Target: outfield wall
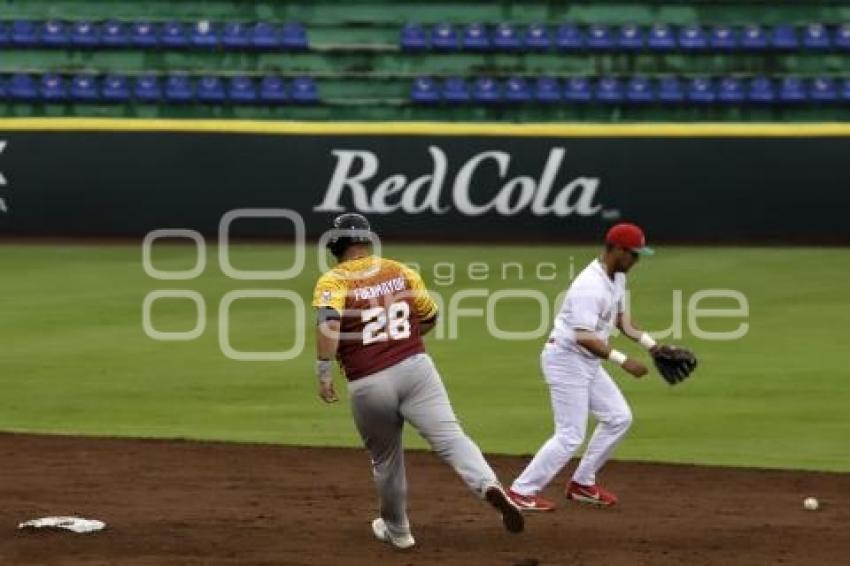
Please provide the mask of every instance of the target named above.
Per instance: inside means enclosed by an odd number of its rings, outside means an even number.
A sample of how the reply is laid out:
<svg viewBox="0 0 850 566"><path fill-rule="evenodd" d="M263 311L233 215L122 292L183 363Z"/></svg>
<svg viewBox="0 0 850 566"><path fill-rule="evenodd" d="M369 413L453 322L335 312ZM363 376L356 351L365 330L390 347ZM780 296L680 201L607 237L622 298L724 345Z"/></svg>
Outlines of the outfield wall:
<svg viewBox="0 0 850 566"><path fill-rule="evenodd" d="M0 233L5 235L140 236L158 228L186 228L214 235L224 214L235 209L290 209L302 215L308 235L317 236L337 212L357 210L369 215L384 236L476 241L487 240L579 241L595 239L612 223L626 218L647 225L653 241L715 243L749 242L780 243L827 242L850 244L850 191L850 124L775 125L771 124L498 125L491 124L156 121L76 119L0 119ZM233 223L233 233L248 236L283 236L293 232L288 220L242 220Z"/></svg>

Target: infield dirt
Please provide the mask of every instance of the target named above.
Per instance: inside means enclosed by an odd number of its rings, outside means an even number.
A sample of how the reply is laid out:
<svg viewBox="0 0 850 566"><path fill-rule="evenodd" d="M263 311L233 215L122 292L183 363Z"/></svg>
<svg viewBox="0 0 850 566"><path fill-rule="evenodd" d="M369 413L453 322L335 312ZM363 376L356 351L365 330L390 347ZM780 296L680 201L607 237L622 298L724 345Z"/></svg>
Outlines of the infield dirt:
<svg viewBox="0 0 850 566"><path fill-rule="evenodd" d="M0 564L147 565L256 564L279 565L350 564L447 565L688 565L850 564L850 474L738 469L642 463L611 462L600 480L620 497L620 505L611 509L589 508L564 500L559 491L568 476L562 475L545 493L560 505L554 513L527 516L526 532L515 536L504 531L497 515L485 504L473 497L449 468L430 453L407 453L411 519L418 547L403 553L373 539L369 524L377 513L368 457L364 450L197 442L0 434ZM79 535L64 532L26 533L16 530L18 522L41 516L69 514L104 520L109 525L102 533ZM529 458L496 456L489 458L504 482L513 478ZM820 511L804 511L801 500L810 495L820 499Z"/></svg>

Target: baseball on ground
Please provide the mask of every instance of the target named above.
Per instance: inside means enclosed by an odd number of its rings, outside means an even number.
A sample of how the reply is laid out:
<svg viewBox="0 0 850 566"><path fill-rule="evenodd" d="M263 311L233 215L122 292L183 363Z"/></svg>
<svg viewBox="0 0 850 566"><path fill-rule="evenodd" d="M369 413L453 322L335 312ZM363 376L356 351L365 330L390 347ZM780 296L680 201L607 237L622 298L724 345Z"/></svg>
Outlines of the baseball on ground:
<svg viewBox="0 0 850 566"><path fill-rule="evenodd" d="M803 504L804 509L812 511L817 510L819 506L819 503L817 499L813 497L808 497L804 499Z"/></svg>

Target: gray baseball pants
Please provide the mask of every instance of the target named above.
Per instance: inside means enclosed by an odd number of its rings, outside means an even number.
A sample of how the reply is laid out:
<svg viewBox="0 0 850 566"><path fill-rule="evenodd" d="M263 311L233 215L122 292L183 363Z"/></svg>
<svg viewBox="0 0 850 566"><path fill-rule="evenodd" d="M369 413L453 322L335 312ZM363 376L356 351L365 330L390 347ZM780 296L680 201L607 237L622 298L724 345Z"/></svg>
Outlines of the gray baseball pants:
<svg viewBox="0 0 850 566"><path fill-rule="evenodd" d="M473 492L482 498L487 487L498 483L495 473L486 461L477 445L464 433L453 411L446 390L430 356L426 354L417 354L377 373L349 382L348 387L354 420L365 445L371 455L374 477L379 497L380 514L393 534L406 534L410 529L406 511L407 489L402 442L402 432L405 420L413 425L434 451L456 471Z"/></svg>

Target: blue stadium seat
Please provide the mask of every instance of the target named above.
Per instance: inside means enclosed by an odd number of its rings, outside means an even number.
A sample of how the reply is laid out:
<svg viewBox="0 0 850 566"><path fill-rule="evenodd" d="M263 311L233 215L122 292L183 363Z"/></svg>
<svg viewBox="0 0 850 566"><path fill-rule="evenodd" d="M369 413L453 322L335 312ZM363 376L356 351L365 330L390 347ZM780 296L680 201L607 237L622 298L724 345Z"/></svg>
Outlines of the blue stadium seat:
<svg viewBox="0 0 850 566"><path fill-rule="evenodd" d="M622 83L619 78L611 77L602 77L597 80L594 92L596 100L603 103L612 104L622 103L624 100L624 95Z"/></svg>
<svg viewBox="0 0 850 566"><path fill-rule="evenodd" d="M503 94L505 101L515 103L522 103L532 101L532 93L527 81L521 77L510 77L505 82Z"/></svg>
<svg viewBox="0 0 850 566"><path fill-rule="evenodd" d="M743 29L740 41L741 48L748 50L756 50L758 51L766 49L768 45L768 40L767 35L761 26L757 25L746 25Z"/></svg>
<svg viewBox="0 0 850 566"><path fill-rule="evenodd" d="M7 46L11 41L9 28L6 23L7 22L0 21L0 48Z"/></svg>
<svg viewBox="0 0 850 566"><path fill-rule="evenodd" d="M443 51L454 51L459 49L460 43L457 31L450 23L439 23L432 28L431 37L431 45L434 50Z"/></svg>
<svg viewBox="0 0 850 566"><path fill-rule="evenodd" d="M828 77L817 77L811 81L809 97L812 101L820 103L826 103L837 102L839 99L839 92L835 80Z"/></svg>
<svg viewBox="0 0 850 566"><path fill-rule="evenodd" d="M489 50L491 46L486 26L478 23L472 23L465 26L462 41L462 46L464 50L479 51Z"/></svg>
<svg viewBox="0 0 850 566"><path fill-rule="evenodd" d="M40 98L46 102L65 102L68 98L67 86L63 77L55 73L48 73L41 76L40 83Z"/></svg>
<svg viewBox="0 0 850 566"><path fill-rule="evenodd" d="M493 31L492 43L494 48L501 51L513 52L518 51L523 47L523 42L520 34L514 26L508 23L499 23Z"/></svg>
<svg viewBox="0 0 850 566"><path fill-rule="evenodd" d="M421 103L434 103L439 102L440 98L438 85L431 77L421 76L415 79L411 89L411 98L414 102Z"/></svg>
<svg viewBox="0 0 850 566"><path fill-rule="evenodd" d="M450 77L444 80L442 91L442 97L446 102L453 103L465 103L470 101L469 86L463 78L459 77Z"/></svg>
<svg viewBox="0 0 850 566"><path fill-rule="evenodd" d="M656 51L666 51L674 49L676 46L676 41L672 27L666 24L655 24L650 29L647 42L649 49Z"/></svg>
<svg viewBox="0 0 850 566"><path fill-rule="evenodd" d="M126 23L110 20L103 23L101 27L101 36L100 41L104 46L113 47L129 47L132 43L129 29Z"/></svg>
<svg viewBox="0 0 850 566"><path fill-rule="evenodd" d="M533 50L548 50L551 45L551 38L549 29L545 24L533 23L528 26L525 35L525 44L528 49Z"/></svg>
<svg viewBox="0 0 850 566"><path fill-rule="evenodd" d="M582 49L584 46L584 38L581 30L576 24L565 23L558 26L555 33L555 45L559 51L573 51Z"/></svg>
<svg viewBox="0 0 850 566"><path fill-rule="evenodd" d="M685 97L683 88L680 79L673 76L666 76L659 79L657 85L657 98L660 102L668 104L676 104L684 101Z"/></svg>
<svg viewBox="0 0 850 566"><path fill-rule="evenodd" d="M534 98L539 101L546 103L554 103L562 101L561 86L556 78L546 76L542 76L537 78L535 85Z"/></svg>
<svg viewBox="0 0 850 566"><path fill-rule="evenodd" d="M678 44L681 49L685 51L698 51L705 50L709 44L709 40L704 29L699 25L688 25L683 27L679 30L678 39Z"/></svg>
<svg viewBox="0 0 850 566"><path fill-rule="evenodd" d="M617 38L617 44L620 49L627 50L640 50L644 48L645 44L645 34L641 27L631 24L620 26Z"/></svg>
<svg viewBox="0 0 850 566"><path fill-rule="evenodd" d="M780 24L773 27L771 38L771 45L774 49L785 50L795 50L799 48L799 40L796 28L794 25L786 24Z"/></svg>
<svg viewBox="0 0 850 566"><path fill-rule="evenodd" d="M638 104L649 103L654 101L654 94L651 81L647 77L641 76L633 76L628 82L626 88L626 100L631 103Z"/></svg>
<svg viewBox="0 0 850 566"><path fill-rule="evenodd" d="M99 26L89 21L76 21L71 25L70 41L73 46L81 48L90 48L97 47L100 43L100 31Z"/></svg>
<svg viewBox="0 0 850 566"><path fill-rule="evenodd" d="M826 50L831 48L830 35L825 25L818 23L812 23L804 27L802 35L802 44L804 48L812 50Z"/></svg>
<svg viewBox="0 0 850 566"><path fill-rule="evenodd" d="M251 44L255 49L262 50L277 50L281 48L281 40L280 31L278 27L268 22L261 21L255 23L250 30Z"/></svg>
<svg viewBox="0 0 850 566"><path fill-rule="evenodd" d="M734 77L725 77L720 80L718 87L717 96L718 101L727 104L736 104L744 102L745 96L744 86L741 80Z"/></svg>
<svg viewBox="0 0 850 566"><path fill-rule="evenodd" d="M747 99L749 102L761 104L771 103L775 101L775 88L772 80L763 76L757 76L749 80L747 88Z"/></svg>
<svg viewBox="0 0 850 566"><path fill-rule="evenodd" d="M10 31L11 43L16 46L25 47L33 47L39 44L39 37L38 30L35 23L29 20L16 20L12 22Z"/></svg>
<svg viewBox="0 0 850 566"><path fill-rule="evenodd" d="M731 26L727 25L719 25L712 27L709 39L709 44L712 49L723 51L734 50L738 48L738 36L735 29Z"/></svg>
<svg viewBox="0 0 850 566"><path fill-rule="evenodd" d="M592 99L592 91L590 82L586 77L578 76L567 78L563 97L565 101L577 103L589 103Z"/></svg>
<svg viewBox="0 0 850 566"><path fill-rule="evenodd" d="M235 76L230 78L228 82L227 93L229 100L238 104L251 104L257 102L258 98L257 88L254 82L250 77L244 76Z"/></svg>
<svg viewBox="0 0 850 566"><path fill-rule="evenodd" d="M282 44L285 49L302 51L308 49L308 42L306 29L300 22L288 22L283 25L281 38Z"/></svg>
<svg viewBox="0 0 850 566"><path fill-rule="evenodd" d="M427 34L425 28L421 25L417 23L408 23L403 26L401 31L400 44L402 49L409 52L424 51L429 48L429 43Z"/></svg>
<svg viewBox="0 0 850 566"><path fill-rule="evenodd" d="M585 38L586 45L589 49L599 51L604 51L613 49L615 45L614 37L610 29L607 25L597 24L593 24L588 27Z"/></svg>
<svg viewBox="0 0 850 566"><path fill-rule="evenodd" d="M840 90L840 98L845 102L850 102L850 78L846 78L841 81Z"/></svg>
<svg viewBox="0 0 850 566"><path fill-rule="evenodd" d="M779 98L782 102L789 103L798 103L805 102L807 98L806 86L804 81L798 77L789 76L783 78L780 85L779 94Z"/></svg>
<svg viewBox="0 0 850 566"><path fill-rule="evenodd" d="M99 101L100 95L97 77L93 74L87 73L74 75L71 79L69 94L72 101L84 103L95 102Z"/></svg>
<svg viewBox="0 0 850 566"><path fill-rule="evenodd" d="M291 100L298 103L307 104L315 104L320 102L318 86L312 77L298 77L293 80L290 88Z"/></svg>
<svg viewBox="0 0 850 566"><path fill-rule="evenodd" d="M196 97L198 101L210 104L220 104L226 102L227 96L222 79L214 75L206 75L199 78L196 87Z"/></svg>
<svg viewBox="0 0 850 566"><path fill-rule="evenodd" d="M218 47L219 43L218 31L218 27L214 24L207 20L200 20L192 24L189 35L190 43L192 47L204 49L212 49Z"/></svg>
<svg viewBox="0 0 850 566"><path fill-rule="evenodd" d="M713 80L706 77L695 77L688 82L687 97L689 101L699 104L709 104L715 102L716 96Z"/></svg>
<svg viewBox="0 0 850 566"><path fill-rule="evenodd" d="M474 81L472 96L475 102L487 104L494 103L502 102L502 96L500 86L496 81L489 77L480 77Z"/></svg>
<svg viewBox="0 0 850 566"><path fill-rule="evenodd" d="M834 41L835 47L836 47L842 50L850 50L850 23L846 23L839 26L838 27L835 32Z"/></svg>
<svg viewBox="0 0 850 566"><path fill-rule="evenodd" d="M120 74L109 74L103 78L101 86L101 99L106 102L117 103L122 103L127 102L131 99L130 92L130 86L128 77Z"/></svg>
<svg viewBox="0 0 850 566"><path fill-rule="evenodd" d="M259 100L264 103L269 104L281 104L286 103L288 97L284 81L280 76L272 75L266 75L261 79L259 91Z"/></svg>
<svg viewBox="0 0 850 566"><path fill-rule="evenodd" d="M224 24L221 36L221 43L226 49L233 50L248 49L251 45L250 29L246 25L241 22L236 22L232 21Z"/></svg>
<svg viewBox="0 0 850 566"><path fill-rule="evenodd" d="M162 24L160 43L165 47L171 49L179 49L188 47L190 42L186 27L182 22L166 22Z"/></svg>
<svg viewBox="0 0 850 566"><path fill-rule="evenodd" d="M159 44L159 34L158 26L150 22L143 21L132 23L130 31L130 38L133 46L141 48L156 48Z"/></svg>
<svg viewBox="0 0 850 566"><path fill-rule="evenodd" d="M68 27L63 21L52 19L42 23L40 35L41 39L41 44L47 47L64 48L70 46L70 39L68 31Z"/></svg>
<svg viewBox="0 0 850 566"><path fill-rule="evenodd" d="M37 83L31 74L23 73L16 73L11 76L7 83L7 95L9 99L25 102L34 102L38 100L39 96Z"/></svg>
<svg viewBox="0 0 850 566"><path fill-rule="evenodd" d="M192 80L188 75L181 73L174 73L168 75L165 82L164 97L166 102L178 104L193 102L195 95L194 85Z"/></svg>
<svg viewBox="0 0 850 566"><path fill-rule="evenodd" d="M151 103L160 101L162 97L162 89L159 77L151 73L147 73L137 77L134 84L133 95L137 101Z"/></svg>

